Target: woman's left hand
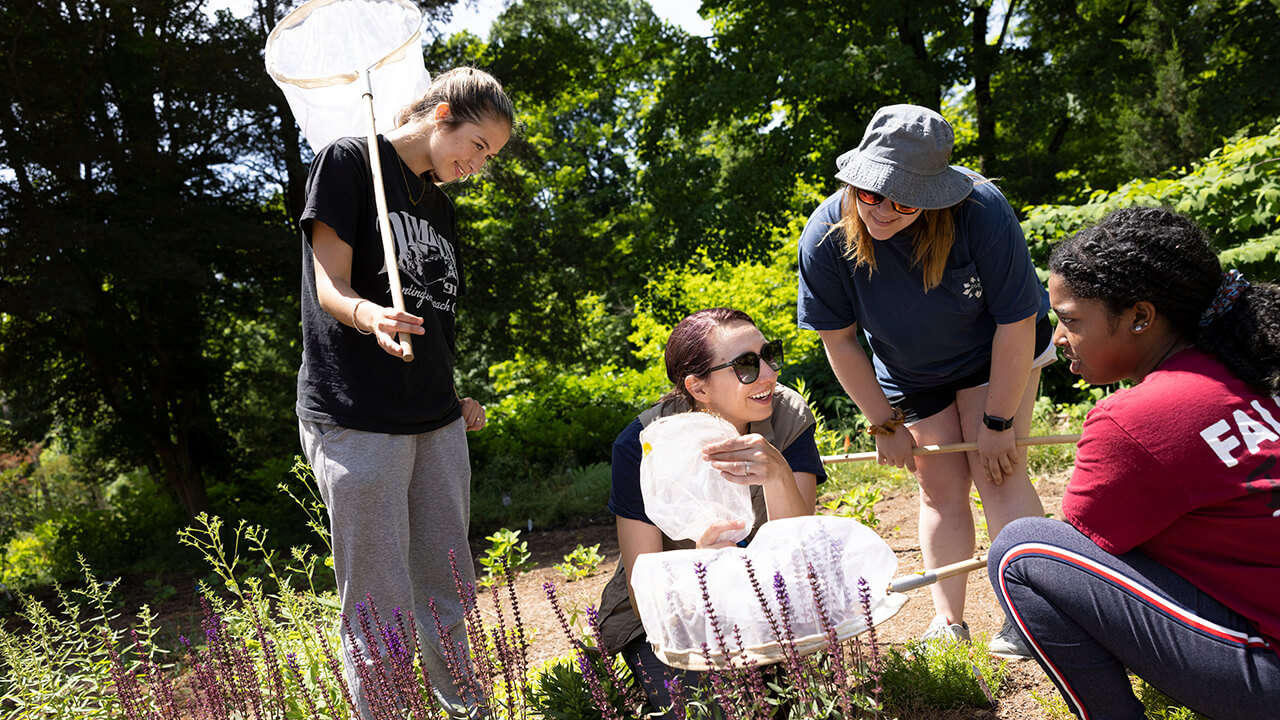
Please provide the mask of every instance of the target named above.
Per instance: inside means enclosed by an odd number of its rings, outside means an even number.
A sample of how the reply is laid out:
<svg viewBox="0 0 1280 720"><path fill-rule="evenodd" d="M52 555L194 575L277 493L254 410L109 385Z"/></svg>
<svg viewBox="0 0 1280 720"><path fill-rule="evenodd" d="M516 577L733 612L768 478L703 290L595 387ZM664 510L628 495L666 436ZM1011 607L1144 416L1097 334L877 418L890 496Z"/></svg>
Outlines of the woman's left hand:
<svg viewBox="0 0 1280 720"><path fill-rule="evenodd" d="M465 424L466 431L470 432L482 429L487 424L484 406L470 397L460 398L462 414Z"/></svg>
<svg viewBox="0 0 1280 720"><path fill-rule="evenodd" d="M695 544L696 549L720 549L737 546L735 542L726 538L742 530L745 524L740 521L717 521L710 524Z"/></svg>
<svg viewBox="0 0 1280 720"><path fill-rule="evenodd" d="M711 463L712 467L719 471L724 479L734 483L750 485L765 485L791 476L791 468L779 451L760 435L753 433L707 445L703 450L703 458Z"/></svg>
<svg viewBox="0 0 1280 720"><path fill-rule="evenodd" d="M1001 485L1006 477L1012 475L1019 460L1015 434L1012 429L998 432L985 427L980 428L977 442L979 461L986 473L988 479L995 485Z"/></svg>

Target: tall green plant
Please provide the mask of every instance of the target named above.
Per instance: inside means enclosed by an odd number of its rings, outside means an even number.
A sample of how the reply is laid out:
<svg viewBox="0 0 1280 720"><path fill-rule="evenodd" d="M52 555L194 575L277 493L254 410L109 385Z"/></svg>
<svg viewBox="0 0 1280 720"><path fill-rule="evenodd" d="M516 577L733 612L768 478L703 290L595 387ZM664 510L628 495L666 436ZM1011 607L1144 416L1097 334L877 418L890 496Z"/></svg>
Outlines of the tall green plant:
<svg viewBox="0 0 1280 720"><path fill-rule="evenodd" d="M167 652L154 647L156 615L145 605L138 612L138 624L132 634L121 629L113 591L117 581L101 582L82 563L83 587L73 590L55 584L58 609L56 613L29 595L20 594L19 629L0 623L0 668L5 679L0 684L0 719L17 720L40 717L109 720L124 716L115 693L110 661L110 648L119 645L136 646L152 662L172 668Z"/></svg>
<svg viewBox="0 0 1280 720"><path fill-rule="evenodd" d="M1117 208L1135 205L1164 205L1189 216L1206 229L1219 252L1221 263L1267 278L1275 278L1280 270L1280 124L1276 124L1268 134L1233 138L1174 177L1129 182L1112 191L1097 190L1081 205L1046 205L1027 208L1023 226L1039 268L1044 268L1051 245Z"/></svg>

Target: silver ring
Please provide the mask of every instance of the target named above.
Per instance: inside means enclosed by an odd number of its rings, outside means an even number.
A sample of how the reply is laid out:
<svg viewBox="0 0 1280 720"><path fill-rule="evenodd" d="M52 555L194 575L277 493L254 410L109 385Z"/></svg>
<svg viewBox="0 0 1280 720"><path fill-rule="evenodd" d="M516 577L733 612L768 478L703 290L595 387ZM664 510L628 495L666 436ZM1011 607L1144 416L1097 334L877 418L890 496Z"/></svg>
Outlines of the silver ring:
<svg viewBox="0 0 1280 720"><path fill-rule="evenodd" d="M751 464L750 461L743 461L743 470L742 474L745 475L750 474L750 468Z"/></svg>

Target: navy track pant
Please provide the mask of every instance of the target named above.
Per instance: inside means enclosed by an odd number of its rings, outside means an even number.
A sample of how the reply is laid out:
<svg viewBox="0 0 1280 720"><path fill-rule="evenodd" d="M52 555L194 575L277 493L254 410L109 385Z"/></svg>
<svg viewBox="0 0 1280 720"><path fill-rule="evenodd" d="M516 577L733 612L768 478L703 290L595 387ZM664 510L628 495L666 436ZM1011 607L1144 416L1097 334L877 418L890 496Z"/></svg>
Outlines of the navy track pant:
<svg viewBox="0 0 1280 720"><path fill-rule="evenodd" d="M1066 522L1030 516L1013 521L1000 534L990 549L988 571L1000 603L1072 710L1082 720L1143 719L1143 709L1132 691L1128 670L1178 702L1210 718L1280 718L1280 656L1246 620L1164 566L1136 551L1117 556L1106 552Z"/></svg>

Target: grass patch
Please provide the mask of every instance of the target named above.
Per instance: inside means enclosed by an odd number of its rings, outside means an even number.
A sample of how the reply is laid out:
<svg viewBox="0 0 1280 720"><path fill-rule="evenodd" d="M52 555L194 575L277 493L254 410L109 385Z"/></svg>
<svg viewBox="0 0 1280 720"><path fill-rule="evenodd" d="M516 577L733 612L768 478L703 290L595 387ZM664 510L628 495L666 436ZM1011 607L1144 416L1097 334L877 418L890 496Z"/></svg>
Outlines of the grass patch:
<svg viewBox="0 0 1280 720"><path fill-rule="evenodd" d="M566 469L541 478L518 473L512 475L508 481L499 483L491 480L472 489L472 532L487 534L501 528L542 529L578 522L607 514L611 482L611 472L609 463L596 463L590 465Z"/></svg>
<svg viewBox="0 0 1280 720"><path fill-rule="evenodd" d="M909 714L914 710L970 707L983 708L993 706L1003 687L1007 671L1007 663L991 656L986 652L987 637L976 636L972 643L962 643L913 641L890 651L886 658L881 680L883 684L885 706L892 712Z"/></svg>

